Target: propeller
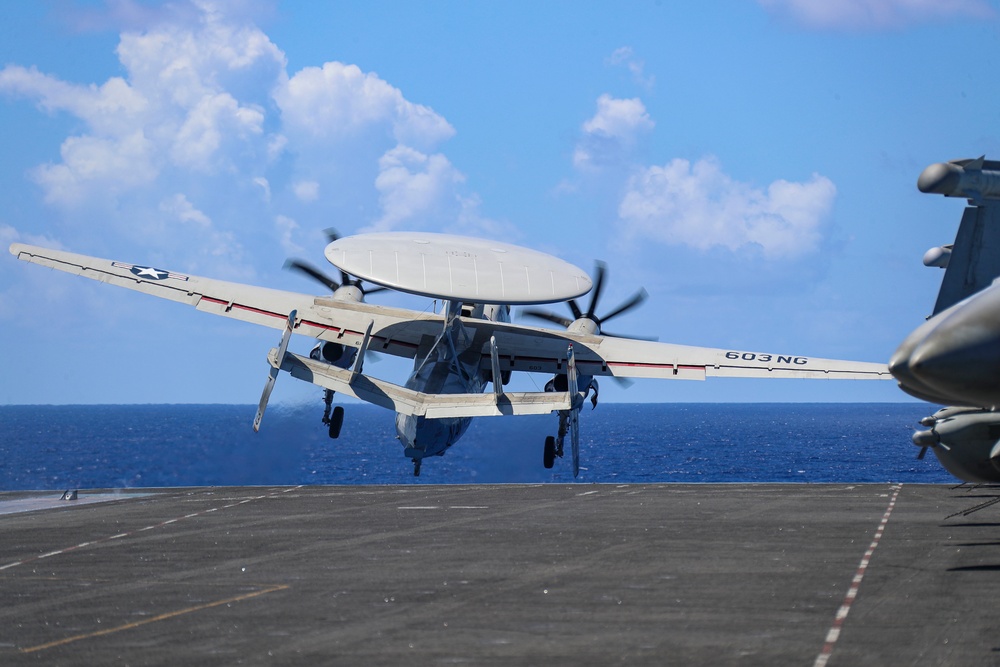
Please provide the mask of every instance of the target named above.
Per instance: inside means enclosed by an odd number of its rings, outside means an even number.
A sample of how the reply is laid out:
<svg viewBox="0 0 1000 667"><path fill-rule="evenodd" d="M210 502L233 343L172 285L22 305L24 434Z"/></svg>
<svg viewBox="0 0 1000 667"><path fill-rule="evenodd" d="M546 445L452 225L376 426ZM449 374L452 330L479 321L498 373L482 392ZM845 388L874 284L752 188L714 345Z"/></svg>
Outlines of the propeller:
<svg viewBox="0 0 1000 667"><path fill-rule="evenodd" d="M603 316L598 316L596 312L607 274L607 265L599 260L596 265L590 302L586 311L582 311L575 299L570 299L567 304L574 319L561 316L546 310L528 308L521 311L522 316L535 317L568 328L573 328L586 333L641 340L658 340L654 337L650 337L611 333L603 331L603 324L639 306L649 297L645 289L640 289L631 297L614 309Z"/></svg>
<svg viewBox="0 0 1000 667"><path fill-rule="evenodd" d="M926 455L928 449L931 447L942 445L940 437L934 428L933 422L929 424L925 424L923 419L920 425L931 425L930 430L915 432L912 436L913 443L921 448L917 456L917 460L923 460Z"/></svg>
<svg viewBox="0 0 1000 667"><path fill-rule="evenodd" d="M377 287L367 288L363 286L360 279L354 278L344 271L340 270L341 282L338 282L307 262L297 259L289 259L284 263L284 268L301 272L327 287L332 293L344 286L351 286L357 288L363 296L389 290L385 287ZM338 233L332 227L324 231L330 244L340 238Z"/></svg>

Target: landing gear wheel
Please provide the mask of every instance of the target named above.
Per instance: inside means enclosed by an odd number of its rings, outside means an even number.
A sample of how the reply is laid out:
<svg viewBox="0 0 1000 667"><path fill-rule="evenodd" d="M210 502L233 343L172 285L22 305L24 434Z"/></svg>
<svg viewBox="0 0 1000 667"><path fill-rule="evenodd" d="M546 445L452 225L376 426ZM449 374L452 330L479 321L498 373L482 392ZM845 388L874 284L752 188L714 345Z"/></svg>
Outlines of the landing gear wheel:
<svg viewBox="0 0 1000 667"><path fill-rule="evenodd" d="M335 439L339 437L344 418L344 408L341 406L337 406L333 409L329 424L329 437Z"/></svg>
<svg viewBox="0 0 1000 667"><path fill-rule="evenodd" d="M555 449L555 438L552 436L547 436L545 440L543 460L543 464L546 469L550 469L553 468L556 454Z"/></svg>

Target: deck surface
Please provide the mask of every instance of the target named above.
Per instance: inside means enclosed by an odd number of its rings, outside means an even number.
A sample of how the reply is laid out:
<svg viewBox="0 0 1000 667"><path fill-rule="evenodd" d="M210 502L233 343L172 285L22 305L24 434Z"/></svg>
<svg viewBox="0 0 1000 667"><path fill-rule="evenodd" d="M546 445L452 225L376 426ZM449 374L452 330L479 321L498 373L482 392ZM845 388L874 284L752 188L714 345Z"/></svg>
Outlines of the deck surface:
<svg viewBox="0 0 1000 667"><path fill-rule="evenodd" d="M754 665L1000 665L1000 504L965 517L945 518L996 493L932 485L664 485L633 485L277 487L136 490L136 494L81 491L78 501L58 501L60 493L0 493L0 665L314 664L373 665L554 665L669 664Z"/></svg>

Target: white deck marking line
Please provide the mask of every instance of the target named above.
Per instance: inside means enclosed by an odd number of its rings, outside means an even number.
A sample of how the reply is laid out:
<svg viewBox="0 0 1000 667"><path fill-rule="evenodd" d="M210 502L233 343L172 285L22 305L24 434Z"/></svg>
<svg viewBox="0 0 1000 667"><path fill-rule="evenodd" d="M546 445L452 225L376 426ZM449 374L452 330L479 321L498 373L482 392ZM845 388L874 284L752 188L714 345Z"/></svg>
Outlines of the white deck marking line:
<svg viewBox="0 0 1000 667"><path fill-rule="evenodd" d="M13 562L0 566L1 571L54 556L71 552L85 547L99 544L131 536L141 532L163 527L183 520L196 517L222 509L234 507L255 500L275 497L279 494L301 489L301 485L274 493L255 497L230 505L226 505L221 508L217 507L190 514L180 517L167 520L130 531L106 537L80 543L69 547Z"/></svg>
<svg viewBox="0 0 1000 667"><path fill-rule="evenodd" d="M887 508L882 518L871 543L860 562L851 584L827 634L824 646L814 662L814 667L825 667L839 638L843 624L849 613L852 604L856 598L862 581L873 554L881 539L903 485L895 485Z"/></svg>

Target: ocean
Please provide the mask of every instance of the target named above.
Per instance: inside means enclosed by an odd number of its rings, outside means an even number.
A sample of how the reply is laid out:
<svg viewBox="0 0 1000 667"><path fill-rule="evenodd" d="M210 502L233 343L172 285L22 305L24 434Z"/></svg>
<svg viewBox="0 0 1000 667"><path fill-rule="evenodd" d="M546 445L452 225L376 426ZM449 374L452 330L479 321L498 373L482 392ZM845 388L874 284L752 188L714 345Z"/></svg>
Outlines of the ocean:
<svg viewBox="0 0 1000 667"><path fill-rule="evenodd" d="M257 406L209 405L0 406L0 486L1 490L126 488L222 485L549 483L867 482L956 483L931 454L920 462L910 437L919 419L935 412L935 406L913 403L858 404L605 404L581 414L581 474L574 481L569 453L550 470L542 468L543 437L556 432L556 416L480 418L445 456L426 460L418 479L395 437L393 413L370 405L348 405L340 439L330 440L321 421L322 405L269 407L259 434L250 429Z"/></svg>

